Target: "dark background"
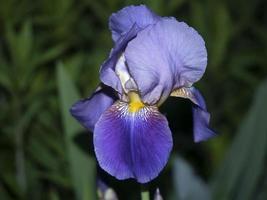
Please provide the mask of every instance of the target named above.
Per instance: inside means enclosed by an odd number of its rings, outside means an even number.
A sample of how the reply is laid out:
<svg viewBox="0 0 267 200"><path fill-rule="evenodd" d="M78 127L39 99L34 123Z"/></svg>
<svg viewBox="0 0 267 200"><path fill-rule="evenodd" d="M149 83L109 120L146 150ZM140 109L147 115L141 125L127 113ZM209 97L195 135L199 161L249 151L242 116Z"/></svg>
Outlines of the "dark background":
<svg viewBox="0 0 267 200"><path fill-rule="evenodd" d="M267 84L266 79L267 73L267 2L263 0L232 0L155 0L141 1L125 0L0 0L0 200L23 199L47 199L52 200L65 199L92 200L96 198L96 177L100 178L116 191L120 199L139 199L141 186L134 181L119 181L107 175L97 167L92 146L92 135L88 133L70 117L68 110L71 104L80 98L89 96L99 82L98 72L101 64L107 57L112 45L111 35L108 26L108 16L127 5L144 3L159 15L166 16L173 16L195 28L205 39L208 52L208 65L205 75L196 85L202 92L211 115L211 125L220 134L217 138L198 144L193 143L192 127L191 102L181 99L169 98L160 109L168 118L173 134L175 145L168 165L157 179L142 187L150 190L152 195L158 186L165 199L181 200L210 199L234 200L267 199L267 173L266 169L267 151Z"/></svg>

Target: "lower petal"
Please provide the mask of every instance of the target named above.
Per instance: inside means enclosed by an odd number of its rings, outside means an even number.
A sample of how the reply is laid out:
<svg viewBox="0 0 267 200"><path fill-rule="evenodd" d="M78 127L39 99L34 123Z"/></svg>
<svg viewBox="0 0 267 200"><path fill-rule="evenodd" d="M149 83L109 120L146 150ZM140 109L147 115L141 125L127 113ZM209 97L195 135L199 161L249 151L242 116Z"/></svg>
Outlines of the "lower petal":
<svg viewBox="0 0 267 200"><path fill-rule="evenodd" d="M209 126L210 116L209 112L207 110L204 98L203 97L199 91L195 88L193 87L189 87L191 88L181 88L174 90L171 94L171 96L180 97L189 99L194 103L193 110L193 125L194 137L194 141L197 142L208 140L208 139L217 135Z"/></svg>
<svg viewBox="0 0 267 200"><path fill-rule="evenodd" d="M95 126L94 137L94 143L96 156L101 167L110 174L119 179L135 178L138 182L143 183L147 182L153 179L157 176L167 163L170 152L172 148L172 138L170 128L169 130L167 119L153 106L147 106L136 112L130 112L127 103L119 101L112 105L109 109L104 112Z"/></svg>
<svg viewBox="0 0 267 200"><path fill-rule="evenodd" d="M113 104L116 99L115 93L113 89L109 87L99 87L91 97L89 98L84 99L80 100L73 105L70 110L71 114L85 127L91 131L93 132L95 124L98 120L102 113Z"/></svg>

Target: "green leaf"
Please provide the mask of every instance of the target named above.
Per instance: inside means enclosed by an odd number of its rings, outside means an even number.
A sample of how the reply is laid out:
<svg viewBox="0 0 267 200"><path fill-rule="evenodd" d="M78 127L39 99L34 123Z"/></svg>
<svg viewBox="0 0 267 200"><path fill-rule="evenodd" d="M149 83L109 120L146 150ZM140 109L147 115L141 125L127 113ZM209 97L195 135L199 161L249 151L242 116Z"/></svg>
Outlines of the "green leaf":
<svg viewBox="0 0 267 200"><path fill-rule="evenodd" d="M230 40L232 32L233 29L231 20L228 9L227 8L224 4L220 3L210 9L212 9L211 15L213 15L211 19L212 27L213 27L210 33L212 38L212 41L210 41L210 52L209 50L210 56L210 65L213 66L218 67L221 62L222 62L224 57L225 57L226 50Z"/></svg>
<svg viewBox="0 0 267 200"><path fill-rule="evenodd" d="M202 3L198 1L192 1L190 2L191 10L191 19L193 27L195 27L203 36L207 36L208 34L208 33L206 22L206 15L205 15L207 11L204 9L202 8L206 6Z"/></svg>
<svg viewBox="0 0 267 200"><path fill-rule="evenodd" d="M168 2L167 7L168 13L172 13L173 12L177 9L181 7L186 1L187 0L169 0L169 4Z"/></svg>
<svg viewBox="0 0 267 200"><path fill-rule="evenodd" d="M22 197L23 195L16 181L16 178L14 174L9 172L5 172L7 173L1 175L1 179L3 182L11 192L11 193L17 197Z"/></svg>
<svg viewBox="0 0 267 200"><path fill-rule="evenodd" d="M61 174L57 173L50 173L52 172L47 173L43 172L39 172L39 174L38 174L40 178L46 179L50 181L59 186L67 188L71 188L71 184L69 178L66 176L62 176Z"/></svg>
<svg viewBox="0 0 267 200"><path fill-rule="evenodd" d="M2 63L0 63L0 86L1 86L6 89L10 91L12 90L12 81L10 79L9 74L8 67L6 66Z"/></svg>
<svg viewBox="0 0 267 200"><path fill-rule="evenodd" d="M49 199L52 200L60 200L58 193L54 190L52 189L50 189L49 194Z"/></svg>
<svg viewBox="0 0 267 200"><path fill-rule="evenodd" d="M215 176L212 183L214 194L214 199L241 200L246 200L255 199L255 195L259 189L262 181L262 175L265 171L264 164L267 158L267 125L266 121L267 101L267 81L265 81L259 88L255 96L254 102L247 116L241 125L237 135L233 142L224 162L223 162L222 166Z"/></svg>
<svg viewBox="0 0 267 200"><path fill-rule="evenodd" d="M33 43L34 39L33 36L32 23L28 21L26 21L22 26L20 30L16 33L15 28L13 27L7 27L6 34L10 52L12 56L12 58L14 62L17 66L27 66L29 63L30 58L31 60L31 55L33 47Z"/></svg>
<svg viewBox="0 0 267 200"><path fill-rule="evenodd" d="M80 148L74 143L74 139L82 129L82 128L72 117L69 112L69 110L72 104L80 98L69 76L65 70L63 64L57 64L57 73L58 87L60 98L61 111L64 128L65 136L65 140L67 148L69 155L69 160L71 171L72 178L76 196L77 200L87 200L96 199L96 189L95 182L96 177L95 161Z"/></svg>
<svg viewBox="0 0 267 200"><path fill-rule="evenodd" d="M192 168L185 160L178 156L177 155L174 159L173 173L174 175L174 183L176 195L176 199L183 200L207 200L211 199L210 196L210 191L208 185L203 182L194 172Z"/></svg>
<svg viewBox="0 0 267 200"><path fill-rule="evenodd" d="M29 142L27 146L27 151L31 158L31 160L47 170L51 171L55 173L59 173L63 172L62 167L64 162L65 165L65 160L66 158L64 154L62 154L63 149L60 149L60 146L64 146L63 145L59 139L55 135L50 133L51 132L45 133L37 132L37 133L31 136ZM57 147L54 146L57 145Z"/></svg>
<svg viewBox="0 0 267 200"><path fill-rule="evenodd" d="M59 45L52 47L45 51L41 53L38 53L33 61L32 65L37 66L37 65L41 65L52 60L53 60L59 56L66 50L68 46L64 44L65 45Z"/></svg>
<svg viewBox="0 0 267 200"><path fill-rule="evenodd" d="M0 187L0 199L9 200L12 198L8 195L8 191L5 190L4 187L3 188L1 184Z"/></svg>

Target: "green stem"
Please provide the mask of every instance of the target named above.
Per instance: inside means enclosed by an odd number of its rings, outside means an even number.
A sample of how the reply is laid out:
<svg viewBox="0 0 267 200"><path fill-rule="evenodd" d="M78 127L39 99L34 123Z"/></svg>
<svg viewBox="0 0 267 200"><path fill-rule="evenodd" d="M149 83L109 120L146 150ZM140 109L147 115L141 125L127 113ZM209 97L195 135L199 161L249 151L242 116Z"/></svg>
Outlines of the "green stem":
<svg viewBox="0 0 267 200"><path fill-rule="evenodd" d="M142 191L141 194L141 199L144 200L149 200L149 191Z"/></svg>
<svg viewBox="0 0 267 200"><path fill-rule="evenodd" d="M19 129L18 132L16 132L15 142L16 146L15 152L16 170L17 181L23 194L26 192L27 183L26 182L25 165L24 147L23 142L23 134Z"/></svg>
<svg viewBox="0 0 267 200"><path fill-rule="evenodd" d="M16 177L18 185L20 188L23 194L25 194L27 187L26 175L25 162L24 148L24 144L23 140L24 134L23 128L20 123L21 117L21 105L19 101L17 100L19 99L15 94L14 97L14 117L16 120L16 124L14 128L15 142L15 161Z"/></svg>

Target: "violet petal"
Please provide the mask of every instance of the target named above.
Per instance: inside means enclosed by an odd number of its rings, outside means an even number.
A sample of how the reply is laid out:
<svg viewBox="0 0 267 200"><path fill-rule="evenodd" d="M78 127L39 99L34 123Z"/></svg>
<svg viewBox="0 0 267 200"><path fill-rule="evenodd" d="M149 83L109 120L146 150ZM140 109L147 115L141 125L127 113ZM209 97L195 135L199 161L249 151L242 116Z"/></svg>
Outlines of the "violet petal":
<svg viewBox="0 0 267 200"><path fill-rule="evenodd" d="M172 138L170 128L169 130L167 119L153 106L147 106L132 114L128 109L128 104L120 101L111 106L109 109L104 112L97 123L96 123L94 135L94 142L96 157L101 167L110 174L114 176L119 180L131 178L135 178L138 182L143 183L147 182L155 178L160 172L166 164L172 147Z"/></svg>
<svg viewBox="0 0 267 200"><path fill-rule="evenodd" d="M110 29L112 32L112 37L114 41L116 41L123 35L129 31L134 24L135 24L141 29L143 29L149 25L155 23L161 18L158 16L148 8L144 5L139 5L141 6L130 6L126 7L111 15L109 21L109 25Z"/></svg>
<svg viewBox="0 0 267 200"><path fill-rule="evenodd" d="M194 137L194 141L197 142L208 140L208 139L217 135L209 126L210 118L210 114L207 110L205 101L203 97L199 91L195 88L193 87L189 87L191 88L181 88L174 90L171 94L171 96L180 97L189 99L194 103L193 108L193 125Z"/></svg>
<svg viewBox="0 0 267 200"><path fill-rule="evenodd" d="M183 87L188 87L201 78L206 68L207 60L207 54L204 41L200 35L192 28L183 22L179 22L173 18L162 18L161 20L141 31L138 34L134 39L130 41L125 50L125 55L129 70L139 89L143 100L149 104L161 103L166 100L166 99L174 88Z"/></svg>
<svg viewBox="0 0 267 200"><path fill-rule="evenodd" d="M103 86L105 87L100 87L93 93L91 97L80 100L73 104L70 110L71 113L73 117L81 123L81 124L92 132L93 132L95 124L96 123L103 112L112 105L117 98L115 95L115 91L112 88Z"/></svg>
<svg viewBox="0 0 267 200"><path fill-rule="evenodd" d="M115 67L117 63L120 56L121 56L125 49L129 41L135 37L139 30L137 26L134 24L129 31L116 42L114 48L111 50L109 58L102 64L100 71L100 78L103 83L111 87L121 94L123 93L123 91L120 80L115 71Z"/></svg>

